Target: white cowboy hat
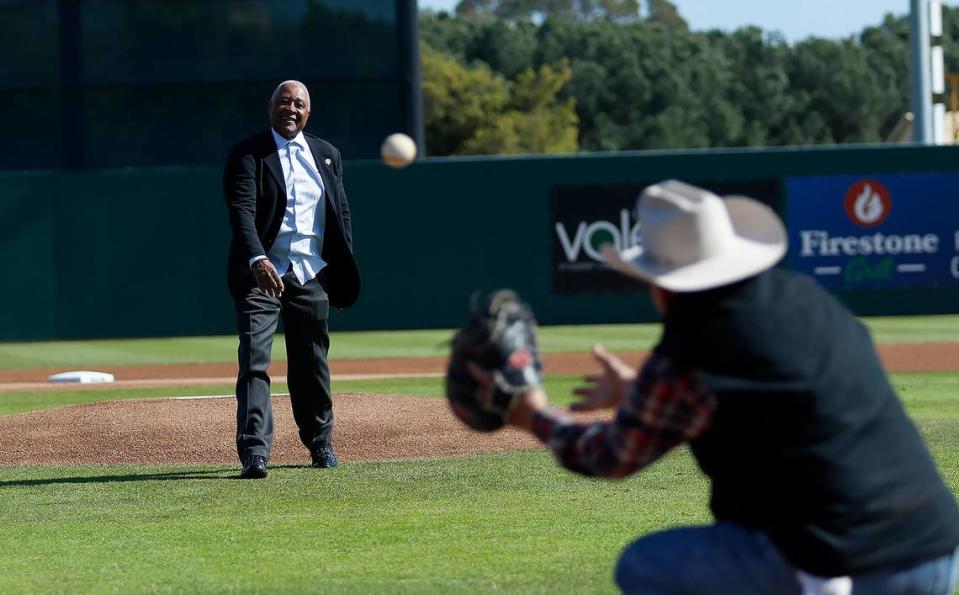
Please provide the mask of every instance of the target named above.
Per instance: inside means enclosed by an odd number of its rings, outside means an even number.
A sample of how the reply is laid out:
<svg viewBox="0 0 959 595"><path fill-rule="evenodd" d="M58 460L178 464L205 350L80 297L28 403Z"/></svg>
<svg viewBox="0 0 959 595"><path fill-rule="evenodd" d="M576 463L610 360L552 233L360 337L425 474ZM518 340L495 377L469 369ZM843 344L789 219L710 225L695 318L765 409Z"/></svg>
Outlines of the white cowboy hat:
<svg viewBox="0 0 959 595"><path fill-rule="evenodd" d="M736 196L721 198L706 190L677 181L670 180L646 188L638 199L639 244L622 252L607 243L602 252L604 262L612 268L627 275L674 292L696 292L723 286L755 275L774 266L786 254L787 236L782 222L772 209L752 199Z"/></svg>

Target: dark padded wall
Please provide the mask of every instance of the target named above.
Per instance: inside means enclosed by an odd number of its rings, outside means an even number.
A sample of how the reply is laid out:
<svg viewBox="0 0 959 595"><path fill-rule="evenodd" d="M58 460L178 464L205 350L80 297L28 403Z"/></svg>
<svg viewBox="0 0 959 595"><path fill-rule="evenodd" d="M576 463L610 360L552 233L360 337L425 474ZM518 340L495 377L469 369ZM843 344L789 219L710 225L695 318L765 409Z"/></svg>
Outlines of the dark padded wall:
<svg viewBox="0 0 959 595"><path fill-rule="evenodd" d="M334 329L373 329L447 327L461 324L471 291L512 286L531 302L543 324L648 321L654 316L645 294L622 293L567 295L553 292L549 196L555 186L621 186L674 177L694 182L783 179L787 176L957 170L959 148L848 147L844 148L678 152L515 158L431 159L396 172L372 160L346 163L346 185L354 215L355 244L365 283L359 305L333 316ZM149 168L93 172L0 174L0 259L16 273L0 276L0 340L217 334L233 332L231 307L223 279L229 231L221 193L219 168ZM839 292L860 314L942 313L959 311L959 289L955 285L931 288Z"/></svg>

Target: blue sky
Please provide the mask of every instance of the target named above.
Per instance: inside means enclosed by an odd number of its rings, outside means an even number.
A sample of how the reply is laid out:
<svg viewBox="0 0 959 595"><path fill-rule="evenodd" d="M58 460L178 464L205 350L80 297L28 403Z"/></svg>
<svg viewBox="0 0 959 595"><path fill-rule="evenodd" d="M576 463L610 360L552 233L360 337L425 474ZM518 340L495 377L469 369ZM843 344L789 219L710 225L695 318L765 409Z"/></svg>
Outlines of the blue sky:
<svg viewBox="0 0 959 595"><path fill-rule="evenodd" d="M906 14L909 10L911 0L672 0L694 30L699 30L716 28L730 30L746 25L757 25L766 30L781 32L790 43L813 35L832 38L843 37L860 31L867 25L879 24L886 13ZM452 11L459 0L419 0L420 8ZM948 6L957 5L959 1L947 1Z"/></svg>

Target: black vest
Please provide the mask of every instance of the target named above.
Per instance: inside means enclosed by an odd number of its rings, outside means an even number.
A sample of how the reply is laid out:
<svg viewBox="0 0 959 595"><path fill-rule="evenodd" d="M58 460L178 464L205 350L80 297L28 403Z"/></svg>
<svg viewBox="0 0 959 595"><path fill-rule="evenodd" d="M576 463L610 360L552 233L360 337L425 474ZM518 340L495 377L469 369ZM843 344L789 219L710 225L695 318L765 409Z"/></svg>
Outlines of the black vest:
<svg viewBox="0 0 959 595"><path fill-rule="evenodd" d="M954 497L944 484L921 437L905 413L882 368L867 329L836 300L807 277L775 269L739 283L707 292L673 295L657 352L688 368L700 371L719 402L713 424L690 445L701 470L712 479L711 508L717 520L734 522L767 532L788 560L799 569L822 576L850 575L945 555L959 545L959 514Z"/></svg>

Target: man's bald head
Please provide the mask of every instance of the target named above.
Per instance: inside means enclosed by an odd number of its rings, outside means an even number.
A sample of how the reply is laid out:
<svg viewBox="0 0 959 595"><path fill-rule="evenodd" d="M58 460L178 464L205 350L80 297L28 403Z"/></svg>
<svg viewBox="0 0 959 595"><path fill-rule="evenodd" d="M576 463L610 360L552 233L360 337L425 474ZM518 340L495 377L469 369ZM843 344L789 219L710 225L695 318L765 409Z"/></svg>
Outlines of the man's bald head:
<svg viewBox="0 0 959 595"><path fill-rule="evenodd" d="M273 129L284 138L291 139L297 136L305 126L310 114L310 99L308 90L303 83L293 80L288 80L279 84L271 97L268 106L268 112Z"/></svg>
<svg viewBox="0 0 959 595"><path fill-rule="evenodd" d="M275 101L281 93L285 87L300 89L309 101L309 92L304 83L296 80L287 80L279 84L274 91L270 100L271 103Z"/></svg>

